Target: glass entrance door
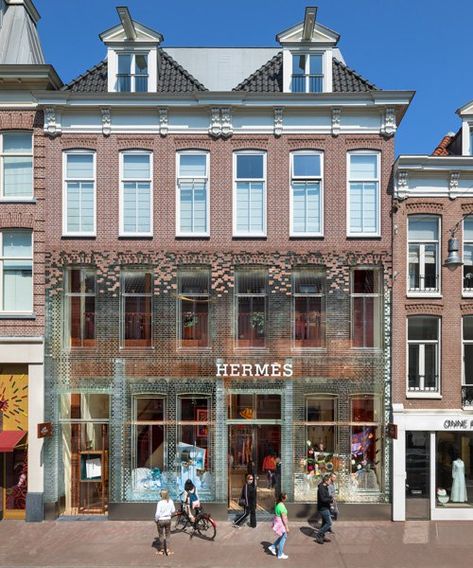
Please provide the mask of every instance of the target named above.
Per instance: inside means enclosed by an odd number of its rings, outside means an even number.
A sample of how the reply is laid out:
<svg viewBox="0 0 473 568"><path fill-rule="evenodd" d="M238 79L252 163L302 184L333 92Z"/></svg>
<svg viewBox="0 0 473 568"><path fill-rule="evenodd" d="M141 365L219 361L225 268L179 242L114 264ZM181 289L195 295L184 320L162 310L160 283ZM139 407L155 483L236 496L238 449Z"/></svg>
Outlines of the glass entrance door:
<svg viewBox="0 0 473 568"><path fill-rule="evenodd" d="M4 466L3 477L5 481L3 485L4 489L4 497L3 510L5 519L24 519L25 515L27 487L27 447L24 445L13 450L13 451L4 454Z"/></svg>

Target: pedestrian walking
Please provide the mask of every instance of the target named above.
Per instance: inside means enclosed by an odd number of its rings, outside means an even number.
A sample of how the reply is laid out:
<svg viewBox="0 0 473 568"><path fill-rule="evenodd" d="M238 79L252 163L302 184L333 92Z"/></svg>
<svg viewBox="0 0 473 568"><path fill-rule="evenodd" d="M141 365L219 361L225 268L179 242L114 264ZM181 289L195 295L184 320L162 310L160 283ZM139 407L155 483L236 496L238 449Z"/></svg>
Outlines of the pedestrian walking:
<svg viewBox="0 0 473 568"><path fill-rule="evenodd" d="M337 476L335 473L331 473L331 482L328 487L329 493L332 499L332 502L330 507L331 517L335 522L338 518L339 512L338 505L336 499L336 492L337 488L336 486ZM329 532L333 534L333 530L331 528Z"/></svg>
<svg viewBox="0 0 473 568"><path fill-rule="evenodd" d="M273 520L273 530L278 536L274 543L268 547L268 550L279 559L288 559L288 555L284 554L284 546L287 539L287 535L289 531L287 511L285 504L287 497L287 493L281 493L278 498L275 508L275 516Z"/></svg>
<svg viewBox="0 0 473 568"><path fill-rule="evenodd" d="M281 465L282 467L281 460L281 459L278 455L275 460L274 484L275 496L276 500L278 499L281 493Z"/></svg>
<svg viewBox="0 0 473 568"><path fill-rule="evenodd" d="M174 553L169 548L170 531L171 523L171 517L175 510L174 502L169 496L169 492L164 488L160 493L161 498L158 502L155 515L155 520L157 525L158 535L158 547L157 554L162 554L171 555Z"/></svg>
<svg viewBox="0 0 473 568"><path fill-rule="evenodd" d="M233 526L239 528L248 516L250 517L249 527L256 528L256 515L257 495L255 477L252 473L246 476L246 481L242 489L239 501L239 505L243 507L243 511L241 515L235 519Z"/></svg>
<svg viewBox="0 0 473 568"><path fill-rule="evenodd" d="M332 498L329 492L329 487L331 483L331 474L324 474L322 482L318 485L317 502L317 509L322 519L322 524L317 533L316 540L320 545L331 541L324 535L331 530L332 525L332 521L330 509L332 504Z"/></svg>

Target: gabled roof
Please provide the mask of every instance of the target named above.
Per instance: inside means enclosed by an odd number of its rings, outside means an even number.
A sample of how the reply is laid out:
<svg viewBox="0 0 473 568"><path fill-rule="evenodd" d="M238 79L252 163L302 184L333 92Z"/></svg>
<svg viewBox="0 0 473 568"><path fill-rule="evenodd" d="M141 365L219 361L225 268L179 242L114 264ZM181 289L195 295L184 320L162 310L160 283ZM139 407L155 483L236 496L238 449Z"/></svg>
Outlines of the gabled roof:
<svg viewBox="0 0 473 568"><path fill-rule="evenodd" d="M432 153L432 156L453 156L462 155L462 129L460 128L457 133L451 132L447 133L438 144Z"/></svg>
<svg viewBox="0 0 473 568"><path fill-rule="evenodd" d="M167 52L160 50L161 63L158 80L157 92L172 93L181 93L199 91L207 91L206 87L199 82L170 56ZM64 86L62 90L75 92L90 93L103 93L108 91L108 66L106 61L102 61Z"/></svg>
<svg viewBox="0 0 473 568"><path fill-rule="evenodd" d="M282 52L280 52L259 69L233 89L235 91L240 91L270 93L283 91L283 59ZM365 92L380 89L357 73L338 60L334 58L332 63L333 85L333 92Z"/></svg>

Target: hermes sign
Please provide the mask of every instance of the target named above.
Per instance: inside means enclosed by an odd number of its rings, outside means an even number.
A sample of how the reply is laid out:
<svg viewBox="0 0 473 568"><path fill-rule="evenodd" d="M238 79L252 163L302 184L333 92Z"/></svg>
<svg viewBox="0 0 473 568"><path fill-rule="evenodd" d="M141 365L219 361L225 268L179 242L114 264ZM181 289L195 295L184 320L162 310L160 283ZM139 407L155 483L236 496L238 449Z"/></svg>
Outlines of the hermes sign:
<svg viewBox="0 0 473 568"><path fill-rule="evenodd" d="M293 368L291 363L281 364L282 363L248 364L222 363L216 363L216 376L219 377L293 377Z"/></svg>

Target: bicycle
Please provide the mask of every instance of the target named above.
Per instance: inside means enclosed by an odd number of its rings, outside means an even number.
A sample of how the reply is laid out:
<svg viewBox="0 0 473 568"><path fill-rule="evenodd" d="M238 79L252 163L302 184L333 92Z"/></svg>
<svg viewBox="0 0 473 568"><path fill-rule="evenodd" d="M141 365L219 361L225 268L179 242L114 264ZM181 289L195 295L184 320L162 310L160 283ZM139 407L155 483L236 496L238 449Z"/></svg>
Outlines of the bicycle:
<svg viewBox="0 0 473 568"><path fill-rule="evenodd" d="M195 519L193 522L190 518L183 503L181 501L179 510L174 513L171 518L171 533L185 532L188 527L192 527L193 531L191 537L196 533L202 538L206 540L214 540L216 536L216 522L211 517L210 513L204 513L201 508L195 514Z"/></svg>

